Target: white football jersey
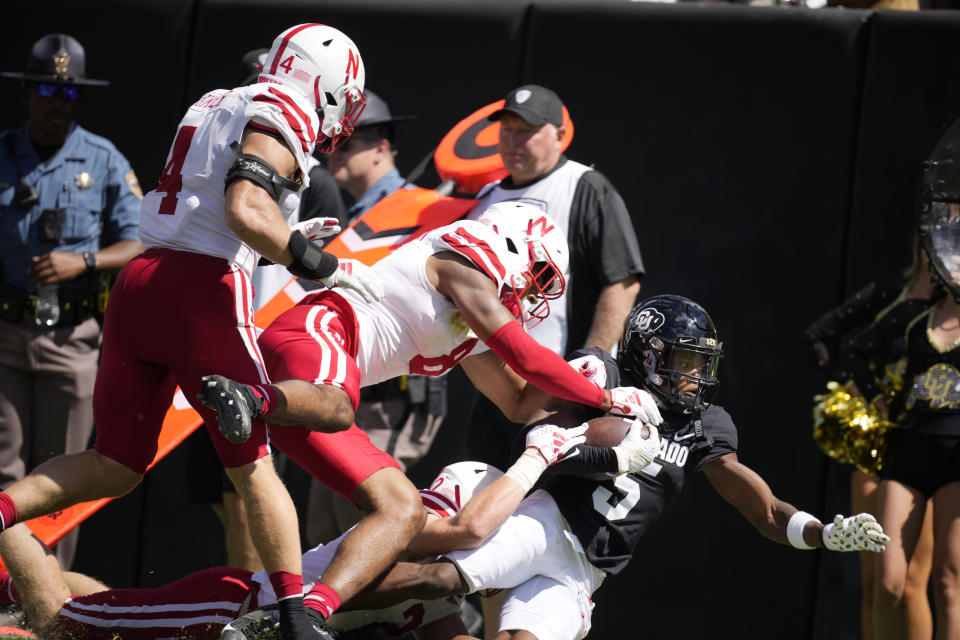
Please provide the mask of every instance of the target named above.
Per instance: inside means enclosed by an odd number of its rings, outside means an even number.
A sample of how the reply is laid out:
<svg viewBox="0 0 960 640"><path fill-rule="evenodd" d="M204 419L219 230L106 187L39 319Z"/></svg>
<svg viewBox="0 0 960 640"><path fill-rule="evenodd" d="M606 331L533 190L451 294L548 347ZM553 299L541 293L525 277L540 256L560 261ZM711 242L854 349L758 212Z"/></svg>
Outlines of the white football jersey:
<svg viewBox="0 0 960 640"><path fill-rule="evenodd" d="M429 601L408 600L385 609L338 611L329 619L329 628L340 632L363 629L375 629L388 637L400 637L413 630L459 611L462 598L450 598ZM429 489L420 491L424 507L430 513L444 517L451 516L479 491L501 476L503 472L495 467L480 462L460 462L444 467ZM348 531L326 545L321 545L305 553L302 560L302 570L305 595L325 572ZM265 571L260 571L251 578L261 585L257 605L264 606L276 601L275 593Z"/></svg>
<svg viewBox="0 0 960 640"><path fill-rule="evenodd" d="M180 123L158 187L144 196L139 224L141 240L147 248L172 248L224 258L244 270L250 276L260 256L228 228L224 219L225 175L236 158L229 145L240 140L247 126L281 137L295 156L303 178L302 189L307 187L308 162L314 147L319 121L315 111L306 99L290 89L276 83L262 83L234 89L211 91L190 107ZM279 208L288 220L297 213L299 194L286 191L281 197Z"/></svg>
<svg viewBox="0 0 960 640"><path fill-rule="evenodd" d="M492 279L499 293L507 273L504 265L510 263L506 242L484 223L464 220L436 229L397 249L372 267L383 281L385 295L381 301L368 303L352 291L339 289L333 290L348 299L356 314L359 327L359 349L357 360L362 377L360 386L367 386L406 374L438 376L447 372L468 355L482 352L486 347L466 324L456 306L435 289L426 276L426 262L429 257L442 251L453 251L466 258Z"/></svg>

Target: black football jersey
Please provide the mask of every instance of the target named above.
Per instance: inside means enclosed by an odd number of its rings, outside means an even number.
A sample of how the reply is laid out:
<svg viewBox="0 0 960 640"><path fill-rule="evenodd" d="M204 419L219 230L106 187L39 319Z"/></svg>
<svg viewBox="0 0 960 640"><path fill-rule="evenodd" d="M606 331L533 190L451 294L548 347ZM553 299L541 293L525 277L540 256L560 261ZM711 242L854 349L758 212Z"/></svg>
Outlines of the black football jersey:
<svg viewBox="0 0 960 640"><path fill-rule="evenodd" d="M598 470L609 469L611 449L581 446L581 453L551 467L540 486L556 500L562 514L581 543L589 561L608 574L616 574L627 565L637 544L649 527L657 522L668 500L682 491L687 475L724 455L736 452L738 444L737 430L729 414L721 406L713 405L699 414L685 415L664 410L660 452L654 462L638 473L611 475L602 480L585 478L568 473L582 473L584 460L596 462ZM576 351L570 359L589 353L603 357L605 363L616 362L612 357L598 348ZM620 385L620 375L611 375L608 367L607 389Z"/></svg>

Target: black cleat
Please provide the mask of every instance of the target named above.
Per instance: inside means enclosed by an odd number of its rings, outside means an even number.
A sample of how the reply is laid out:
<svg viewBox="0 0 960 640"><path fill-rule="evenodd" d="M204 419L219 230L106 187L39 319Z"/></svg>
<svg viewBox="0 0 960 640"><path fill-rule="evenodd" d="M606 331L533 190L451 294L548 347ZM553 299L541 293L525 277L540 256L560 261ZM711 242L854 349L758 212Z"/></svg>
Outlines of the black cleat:
<svg viewBox="0 0 960 640"><path fill-rule="evenodd" d="M252 427L252 420L260 415L262 400L256 397L248 386L219 375L203 376L201 391L197 396L201 403L216 412L220 431L225 438L234 444L241 444L250 438Z"/></svg>
<svg viewBox="0 0 960 640"><path fill-rule="evenodd" d="M220 640L282 640L283 636L280 629L280 613L277 604L271 604L259 609L254 610L239 618L228 623L221 632ZM337 635L327 628L325 621L319 614L308 610L307 614L312 628L312 633L309 637L301 640L336 640Z"/></svg>
<svg viewBox="0 0 960 640"><path fill-rule="evenodd" d="M275 605L266 608L254 610L237 619L230 622L221 631L221 640L281 640L281 634L279 626L279 613Z"/></svg>

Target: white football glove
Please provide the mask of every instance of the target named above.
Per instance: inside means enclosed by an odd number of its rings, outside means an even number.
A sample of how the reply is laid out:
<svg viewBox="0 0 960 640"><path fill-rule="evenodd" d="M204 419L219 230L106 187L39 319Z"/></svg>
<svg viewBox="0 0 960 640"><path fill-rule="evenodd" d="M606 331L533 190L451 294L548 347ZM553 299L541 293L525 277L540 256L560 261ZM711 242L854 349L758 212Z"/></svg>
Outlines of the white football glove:
<svg viewBox="0 0 960 640"><path fill-rule="evenodd" d="M606 386L606 369L602 360L596 356L592 355L587 355L575 359L568 362L569 365L581 375L602 388Z"/></svg>
<svg viewBox="0 0 960 640"><path fill-rule="evenodd" d="M845 518L839 514L835 516L834 522L824 526L822 533L822 538L825 548L834 551L869 551L877 553L882 553L890 539L883 531L881 526L872 515L864 513Z"/></svg>
<svg viewBox="0 0 960 640"><path fill-rule="evenodd" d="M627 416L633 416L643 423L655 426L659 426L663 421L662 417L654 399L648 392L632 387L618 387L610 390L610 400L612 405L608 412L614 415Z"/></svg>
<svg viewBox="0 0 960 640"><path fill-rule="evenodd" d="M304 235L307 240L314 242L320 239L329 237L340 233L341 229L337 218L321 217L323 218L314 218L296 223L291 227L291 231L298 231ZM317 242L318 245L323 246L324 242Z"/></svg>
<svg viewBox="0 0 960 640"><path fill-rule="evenodd" d="M660 441L657 428L651 425L646 425L650 432L648 438L643 438L642 433L643 425L639 419L635 419L624 439L619 445L612 447L617 456L619 473L637 472L651 463L657 456L660 446Z"/></svg>
<svg viewBox="0 0 960 640"><path fill-rule="evenodd" d="M337 270L331 276L317 280L330 288L337 286L355 291L367 302L373 302L380 301L384 294L383 284L379 277L371 268L356 260L350 259L341 259Z"/></svg>
<svg viewBox="0 0 960 640"><path fill-rule="evenodd" d="M585 442L588 425L585 423L577 427L566 429L554 425L546 424L535 427L528 432L525 439L526 449L535 449L545 460L548 466L552 465L560 460L572 448Z"/></svg>

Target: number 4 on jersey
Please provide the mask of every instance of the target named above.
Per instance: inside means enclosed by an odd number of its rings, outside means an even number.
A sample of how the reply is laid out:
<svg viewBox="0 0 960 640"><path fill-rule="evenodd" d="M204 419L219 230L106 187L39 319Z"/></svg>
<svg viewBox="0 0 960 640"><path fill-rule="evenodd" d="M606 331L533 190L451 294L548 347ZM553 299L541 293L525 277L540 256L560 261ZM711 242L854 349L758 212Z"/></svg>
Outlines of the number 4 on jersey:
<svg viewBox="0 0 960 640"><path fill-rule="evenodd" d="M178 130L168 162L160 178L157 191L165 194L160 203L158 213L162 215L175 215L178 201L178 194L182 187L182 173L183 165L197 127L193 126L183 126Z"/></svg>

